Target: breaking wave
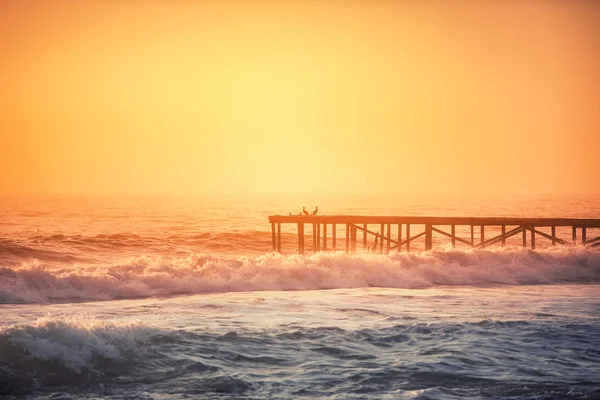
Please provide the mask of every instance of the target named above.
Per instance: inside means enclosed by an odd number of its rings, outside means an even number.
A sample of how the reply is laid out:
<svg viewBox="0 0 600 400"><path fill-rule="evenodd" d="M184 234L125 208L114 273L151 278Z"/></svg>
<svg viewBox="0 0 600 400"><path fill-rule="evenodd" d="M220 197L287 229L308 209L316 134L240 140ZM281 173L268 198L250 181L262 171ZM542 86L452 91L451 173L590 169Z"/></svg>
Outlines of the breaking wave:
<svg viewBox="0 0 600 400"><path fill-rule="evenodd" d="M39 261L25 262L16 267L0 267L0 303L36 303L103 300L216 292L301 290L370 287L409 288L424 288L446 285L473 286L578 283L600 282L600 253L593 250L571 247L535 251L523 249L469 250L439 250L420 253L394 253L387 255L365 253L350 255L343 253L319 253L307 256L270 254L254 257L231 258L201 254L192 255L182 258L166 258L147 256L134 257L117 264L73 264L62 267L48 267Z"/></svg>
<svg viewBox="0 0 600 400"><path fill-rule="evenodd" d="M16 325L0 328L0 395L5 394L19 395L26 394L37 387L57 386L66 385L73 387L79 384L83 386L104 379L104 375L124 373L132 361L143 358L153 339L161 337L161 331L136 322L113 322L103 321L86 315L64 316L60 315L41 318L31 325Z"/></svg>

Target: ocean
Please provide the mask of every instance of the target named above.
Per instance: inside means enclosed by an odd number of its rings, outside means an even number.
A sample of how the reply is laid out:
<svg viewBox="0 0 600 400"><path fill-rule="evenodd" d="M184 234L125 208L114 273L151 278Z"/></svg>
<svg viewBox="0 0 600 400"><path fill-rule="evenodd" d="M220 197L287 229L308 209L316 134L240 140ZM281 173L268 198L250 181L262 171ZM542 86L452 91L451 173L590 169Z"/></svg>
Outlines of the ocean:
<svg viewBox="0 0 600 400"><path fill-rule="evenodd" d="M518 237L506 247L475 250L434 240L434 249L424 252L422 243L416 242L411 253L325 252L295 254L295 228L284 226L282 254L272 253L268 215L294 213L317 206L322 214L412 215L453 216L600 217L599 197L484 197L393 195L369 196L257 196L93 196L1 198L0 203L0 399L366 399L600 399L600 250L577 246L553 246L540 237L536 249L522 248ZM570 230L557 229L558 236L570 241ZM590 230L588 237L599 236L600 230Z"/></svg>

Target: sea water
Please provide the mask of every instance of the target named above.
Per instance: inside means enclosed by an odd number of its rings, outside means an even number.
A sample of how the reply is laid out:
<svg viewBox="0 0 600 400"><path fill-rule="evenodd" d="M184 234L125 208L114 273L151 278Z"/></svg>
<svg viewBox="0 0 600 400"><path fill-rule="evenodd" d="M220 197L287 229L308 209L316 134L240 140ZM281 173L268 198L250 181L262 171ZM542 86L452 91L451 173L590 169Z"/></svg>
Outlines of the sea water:
<svg viewBox="0 0 600 400"><path fill-rule="evenodd" d="M283 255L272 253L268 214L285 214L316 206L325 214L581 217L600 217L600 203L597 198L478 199L406 196L315 198L298 205L293 198L128 197L8 198L0 200L3 212L0 221L0 398L64 399L77 398L144 399L233 398L440 399L475 398L512 399L600 399L600 251L579 246L553 246L539 238L535 250L520 247L520 236L505 248L475 250L442 243L426 253L416 241L412 252L382 254L360 251L351 255L340 252L295 254L295 228L284 226ZM570 240L571 230L558 229L559 237ZM468 240L471 231L458 230Z"/></svg>

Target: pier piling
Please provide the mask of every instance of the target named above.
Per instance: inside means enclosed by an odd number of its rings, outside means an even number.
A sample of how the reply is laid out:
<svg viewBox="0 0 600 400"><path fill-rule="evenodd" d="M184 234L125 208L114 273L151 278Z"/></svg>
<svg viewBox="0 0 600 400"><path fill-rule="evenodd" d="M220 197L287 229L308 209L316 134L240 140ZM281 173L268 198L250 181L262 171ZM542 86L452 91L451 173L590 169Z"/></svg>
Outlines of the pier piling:
<svg viewBox="0 0 600 400"><path fill-rule="evenodd" d="M319 216L287 216L275 215L268 218L271 225L272 251L282 252L282 225L291 223L297 225L298 254L305 254L305 224L312 224L313 245L311 251L330 250L327 225L331 225L331 249L337 251L337 225L344 224L346 237L345 251L354 253L357 249L357 230L363 231L362 242L363 251L370 249L375 252L389 252L393 250L410 252L413 247L430 250L440 243L438 234L454 247L458 245L474 248L484 248L495 245L507 246L507 240L520 233L522 237L522 247L538 248L538 240L544 245L561 245L574 244L590 247L600 247L600 219L540 218L427 217L407 216L365 216L343 215ZM571 228L572 240L566 240L557 236L565 230L557 231L557 227ZM500 227L500 234L493 234L491 238L486 239L485 233L486 227ZM475 243L474 226L480 226L480 239ZM392 224L397 226L398 232L397 239L392 238ZM411 237L411 225L417 225L417 233ZM581 241L577 241L577 228L581 228ZM379 229L369 229L369 224L379 226ZM403 225L406 226L406 235L403 240ZM470 238L464 237L470 229ZM531 232L529 242L527 236L527 231ZM545 232L542 228L550 229L550 233ZM370 237L374 246L369 246Z"/></svg>

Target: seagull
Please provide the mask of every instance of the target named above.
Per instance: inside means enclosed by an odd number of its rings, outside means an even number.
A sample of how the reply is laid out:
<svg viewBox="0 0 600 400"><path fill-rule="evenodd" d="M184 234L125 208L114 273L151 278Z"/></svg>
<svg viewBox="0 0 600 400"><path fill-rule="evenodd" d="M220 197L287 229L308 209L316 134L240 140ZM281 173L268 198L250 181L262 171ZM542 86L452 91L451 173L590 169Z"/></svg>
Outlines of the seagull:
<svg viewBox="0 0 600 400"><path fill-rule="evenodd" d="M318 211L318 205L313 212L312 215L317 215Z"/></svg>
<svg viewBox="0 0 600 400"><path fill-rule="evenodd" d="M305 209L305 207L303 207L303 211L304 215L310 215Z"/></svg>

